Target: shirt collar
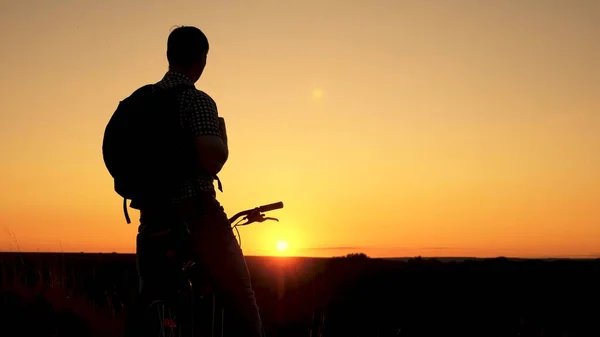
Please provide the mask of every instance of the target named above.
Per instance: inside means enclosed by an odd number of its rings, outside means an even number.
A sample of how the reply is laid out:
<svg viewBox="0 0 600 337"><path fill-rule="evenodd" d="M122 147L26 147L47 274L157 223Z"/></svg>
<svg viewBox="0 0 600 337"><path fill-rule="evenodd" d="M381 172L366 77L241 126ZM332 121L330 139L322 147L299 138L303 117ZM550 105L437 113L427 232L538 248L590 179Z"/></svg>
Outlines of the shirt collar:
<svg viewBox="0 0 600 337"><path fill-rule="evenodd" d="M194 85L194 83L191 78L184 74L176 71L172 71L170 70L164 75L164 80L166 80L170 82L174 82L178 84L181 84Z"/></svg>

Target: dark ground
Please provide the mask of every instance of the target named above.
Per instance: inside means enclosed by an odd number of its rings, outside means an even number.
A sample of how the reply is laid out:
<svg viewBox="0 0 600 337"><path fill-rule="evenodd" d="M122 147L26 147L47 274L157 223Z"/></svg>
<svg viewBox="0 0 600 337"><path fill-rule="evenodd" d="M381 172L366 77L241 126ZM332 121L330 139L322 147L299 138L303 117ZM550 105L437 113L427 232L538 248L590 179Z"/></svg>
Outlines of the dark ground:
<svg viewBox="0 0 600 337"><path fill-rule="evenodd" d="M578 336L600 337L600 260L510 260L505 258L457 261L424 259L396 260L369 259L363 256L331 259L248 257L248 264L268 336L311 336L318 336L319 326L323 336ZM125 254L0 253L1 288L0 293L2 336L122 336L125 309L130 307L136 287L135 256Z"/></svg>

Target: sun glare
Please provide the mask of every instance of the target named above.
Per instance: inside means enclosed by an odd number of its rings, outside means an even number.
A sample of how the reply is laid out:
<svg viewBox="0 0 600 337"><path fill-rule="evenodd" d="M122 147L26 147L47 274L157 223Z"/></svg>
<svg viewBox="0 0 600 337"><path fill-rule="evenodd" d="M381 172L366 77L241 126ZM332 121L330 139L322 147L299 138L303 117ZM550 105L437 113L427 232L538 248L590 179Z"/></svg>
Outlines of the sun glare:
<svg viewBox="0 0 600 337"><path fill-rule="evenodd" d="M312 95L313 99L317 100L322 98L324 93L322 89L318 88L316 88L312 90Z"/></svg>
<svg viewBox="0 0 600 337"><path fill-rule="evenodd" d="M278 252L283 253L287 251L289 247L289 246L288 242L283 240L278 240L276 244L276 248Z"/></svg>

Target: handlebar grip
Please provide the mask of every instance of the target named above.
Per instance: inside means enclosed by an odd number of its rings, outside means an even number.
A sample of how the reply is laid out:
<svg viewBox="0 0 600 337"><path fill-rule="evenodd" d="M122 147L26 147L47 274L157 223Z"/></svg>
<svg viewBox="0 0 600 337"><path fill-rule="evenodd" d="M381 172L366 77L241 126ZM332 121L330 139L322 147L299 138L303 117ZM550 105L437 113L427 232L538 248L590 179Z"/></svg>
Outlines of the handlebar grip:
<svg viewBox="0 0 600 337"><path fill-rule="evenodd" d="M260 212L266 212L274 210L283 208L283 202L279 201L281 202L278 202L266 205L261 206L258 208Z"/></svg>

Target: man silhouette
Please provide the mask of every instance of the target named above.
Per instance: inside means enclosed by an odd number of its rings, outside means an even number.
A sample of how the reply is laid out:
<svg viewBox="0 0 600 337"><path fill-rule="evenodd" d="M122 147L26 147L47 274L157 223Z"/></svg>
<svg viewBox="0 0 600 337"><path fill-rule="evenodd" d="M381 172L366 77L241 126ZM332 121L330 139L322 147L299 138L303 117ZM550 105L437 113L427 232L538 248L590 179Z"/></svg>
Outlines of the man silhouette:
<svg viewBox="0 0 600 337"><path fill-rule="evenodd" d="M184 223L189 231L191 257L206 276L213 280L218 289L227 296L227 317L232 313L236 317L235 336L262 336L261 321L244 256L231 228L228 218L223 208L217 200L214 185L215 178L227 160L229 155L226 127L224 119L218 116L217 106L211 97L193 86L201 76L206 64L209 47L208 41L204 33L196 27L185 26L174 29L169 35L167 45L167 57L169 64L169 69L162 79L155 85L166 90L178 87L187 87L177 94L176 101L182 130L189 133L199 168L198 173L193 179L182 179L175 193L169 196L171 203L167 205L144 205L132 200L132 207L140 209L140 222L137 248L138 262L143 281L143 266L153 265L152 253L147 251L148 246L144 233L167 227L175 223ZM198 284L197 276L192 275L192 282Z"/></svg>

